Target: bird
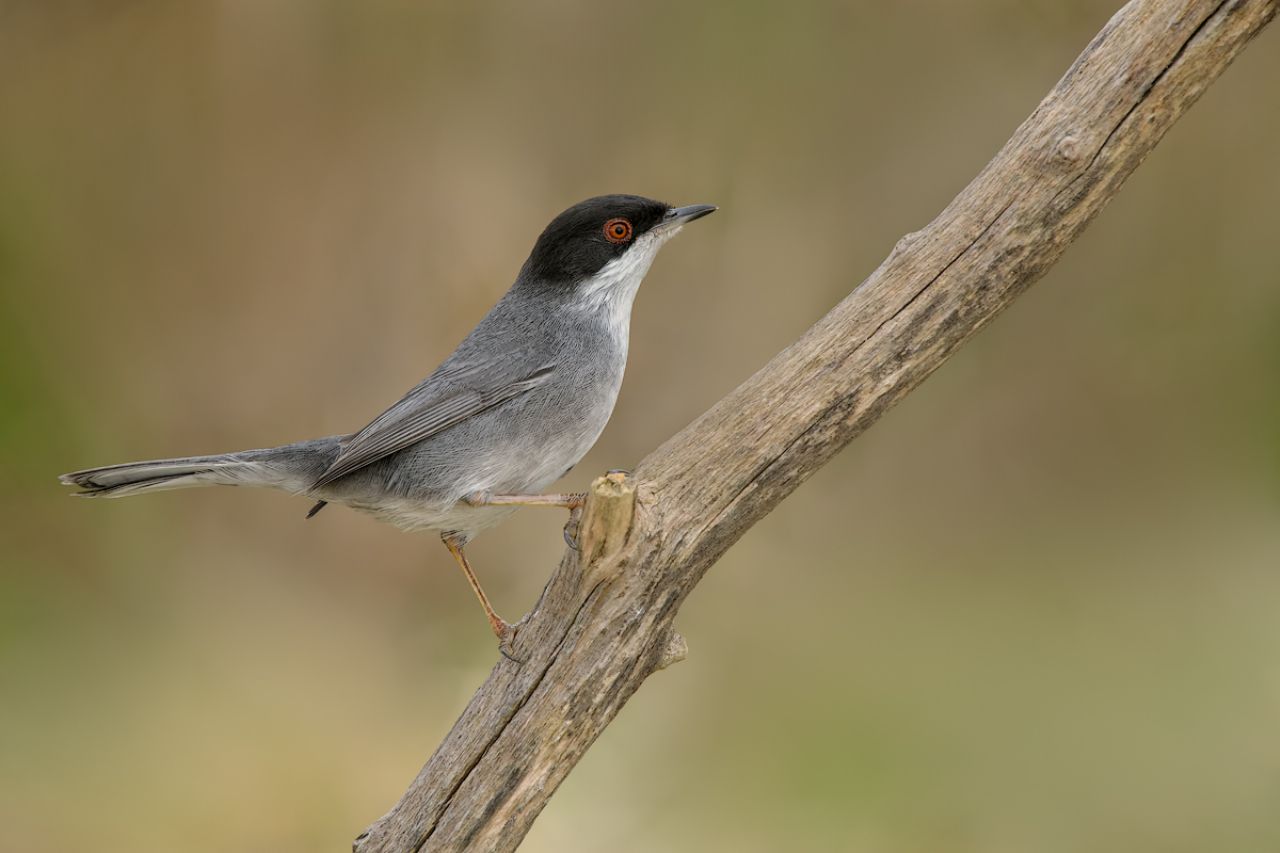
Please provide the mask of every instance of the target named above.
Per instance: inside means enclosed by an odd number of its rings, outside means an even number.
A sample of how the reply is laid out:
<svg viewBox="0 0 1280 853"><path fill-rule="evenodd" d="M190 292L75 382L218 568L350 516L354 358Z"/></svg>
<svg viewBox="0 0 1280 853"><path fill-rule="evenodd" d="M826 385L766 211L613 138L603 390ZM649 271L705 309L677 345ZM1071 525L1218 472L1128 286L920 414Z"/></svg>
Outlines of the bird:
<svg viewBox="0 0 1280 853"><path fill-rule="evenodd" d="M113 498L164 490L213 485L268 487L314 500L308 519L329 504L344 505L406 530L437 532L474 591L503 654L511 658L515 627L497 615L463 551L476 534L498 523L520 506L558 507L579 513L585 499L582 493L544 494L544 490L574 467L599 438L615 407L627 361L631 312L638 289L661 247L687 224L719 209L713 204L674 206L642 196L616 194L592 197L561 212L545 227L509 289L447 358L431 374L357 432L255 450L109 465L59 475L61 483L77 487L76 497Z"/></svg>

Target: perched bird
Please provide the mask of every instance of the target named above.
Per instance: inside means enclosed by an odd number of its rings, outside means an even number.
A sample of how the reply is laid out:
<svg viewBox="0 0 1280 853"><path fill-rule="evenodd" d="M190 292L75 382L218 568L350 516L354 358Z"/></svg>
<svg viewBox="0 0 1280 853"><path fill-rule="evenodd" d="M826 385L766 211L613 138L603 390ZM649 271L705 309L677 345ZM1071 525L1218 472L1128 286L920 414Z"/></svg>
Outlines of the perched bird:
<svg viewBox="0 0 1280 853"><path fill-rule="evenodd" d="M436 530L461 567L480 602L504 653L508 653L514 628L495 613L469 565L463 548L478 532L500 521L521 504L579 509L582 494L538 494L572 468L596 442L611 414L621 385L628 352L630 314L636 293L659 249L687 223L717 210L712 204L677 207L635 195L609 195L584 200L555 217L540 236L510 289L434 373L358 432L263 449L215 455L137 462L61 474L61 482L80 487L79 497L118 497L159 490L211 485L267 486L317 500L308 518L329 503L343 504L408 530Z"/></svg>

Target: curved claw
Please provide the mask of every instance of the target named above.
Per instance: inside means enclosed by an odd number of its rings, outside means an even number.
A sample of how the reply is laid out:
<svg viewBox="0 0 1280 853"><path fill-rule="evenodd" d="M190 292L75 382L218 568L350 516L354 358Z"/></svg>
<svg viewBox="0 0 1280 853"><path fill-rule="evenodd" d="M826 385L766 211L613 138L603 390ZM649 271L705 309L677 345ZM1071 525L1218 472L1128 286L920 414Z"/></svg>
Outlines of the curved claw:
<svg viewBox="0 0 1280 853"><path fill-rule="evenodd" d="M563 530L564 539L569 548L575 551L580 550L577 539L583 509L581 504L569 510L569 517Z"/></svg>
<svg viewBox="0 0 1280 853"><path fill-rule="evenodd" d="M503 621L498 646L500 654L505 658L517 664L522 664L527 660L517 655L514 646L514 642L519 630L519 626Z"/></svg>

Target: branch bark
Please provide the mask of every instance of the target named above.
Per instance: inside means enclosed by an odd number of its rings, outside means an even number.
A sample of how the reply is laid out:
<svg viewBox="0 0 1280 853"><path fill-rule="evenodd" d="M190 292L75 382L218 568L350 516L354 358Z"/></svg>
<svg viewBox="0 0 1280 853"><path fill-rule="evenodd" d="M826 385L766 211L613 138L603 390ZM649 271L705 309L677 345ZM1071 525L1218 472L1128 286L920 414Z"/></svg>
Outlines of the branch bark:
<svg viewBox="0 0 1280 853"><path fill-rule="evenodd" d="M582 551L567 553L515 639L523 664L501 659L397 805L355 840L356 853L515 849L555 789L647 676L685 655L684 641L672 628L679 607L710 566L751 526L918 383L1048 269L1107 202L1163 135L1275 14L1279 0L1133 0L1112 18L997 155L930 225L901 239L880 267L792 346L643 461L632 477L613 474L595 481L581 527Z"/></svg>

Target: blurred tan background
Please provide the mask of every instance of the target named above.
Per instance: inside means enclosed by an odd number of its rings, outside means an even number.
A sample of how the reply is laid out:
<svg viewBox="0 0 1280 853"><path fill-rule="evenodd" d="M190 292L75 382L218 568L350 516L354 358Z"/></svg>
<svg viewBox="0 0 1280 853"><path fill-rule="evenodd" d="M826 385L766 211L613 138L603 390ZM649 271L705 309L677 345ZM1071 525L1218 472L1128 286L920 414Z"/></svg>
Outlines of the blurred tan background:
<svg viewBox="0 0 1280 853"><path fill-rule="evenodd" d="M665 250L637 302L629 377L610 429L566 485L636 461L767 360L866 275L905 232L922 226L977 172L1118 6L1118 0L853 3L72 2L3 0L0 12L0 847L25 851L338 851L397 798L495 659L494 643L464 581L435 537L408 535L336 507L305 523L306 502L274 493L212 489L95 503L70 501L54 475L88 465L261 446L355 429L432 369L508 285L544 222L572 201L607 191L723 206ZM728 553L680 614L691 658L651 679L565 784L526 842L527 851L1272 851L1280 847L1280 193L1280 34L1270 31L1217 83L1046 280ZM561 549L561 516L529 511L476 542L473 561L502 612L515 619L531 606Z"/></svg>

